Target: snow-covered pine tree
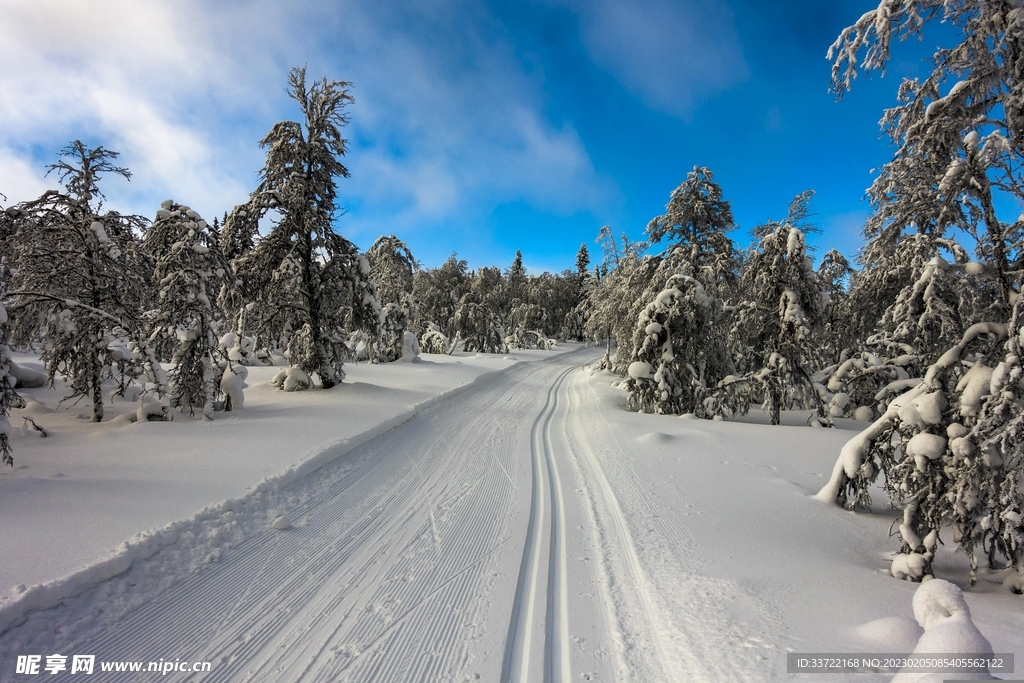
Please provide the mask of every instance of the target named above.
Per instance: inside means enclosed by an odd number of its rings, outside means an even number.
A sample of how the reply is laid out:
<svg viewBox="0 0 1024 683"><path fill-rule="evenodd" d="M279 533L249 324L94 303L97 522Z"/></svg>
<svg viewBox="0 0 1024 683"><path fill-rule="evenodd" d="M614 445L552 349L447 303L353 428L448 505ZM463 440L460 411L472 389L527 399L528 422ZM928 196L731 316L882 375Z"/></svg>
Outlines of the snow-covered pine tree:
<svg viewBox="0 0 1024 683"><path fill-rule="evenodd" d="M721 296L729 294L735 286L737 261L732 242L724 233L735 227L730 207L708 168L696 167L672 193L665 214L650 221L647 230L650 244L666 241L670 244L663 254L646 259L645 269L652 270L647 287L633 309L637 320L630 350L627 386L630 392L629 406L636 410L663 413L693 413L704 418L731 412L730 403L714 397L718 384L734 371L727 349ZM643 307L638 314L634 311L638 305Z"/></svg>
<svg viewBox="0 0 1024 683"><path fill-rule="evenodd" d="M414 277L418 264L405 243L393 235L379 237L365 254L370 267L370 276L375 286L381 305L393 303L403 306L410 315L413 311L411 306Z"/></svg>
<svg viewBox="0 0 1024 683"><path fill-rule="evenodd" d="M1007 324L982 322L971 326L958 342L929 367L924 379L891 401L881 417L845 445L828 482L815 497L823 502L832 502L852 508L870 504L869 489L880 472L892 505L902 511L901 553L893 563L893 575L918 580L931 573L931 562L943 528L952 523L957 541L972 558L977 544L992 535L984 533L993 528L999 535L1007 526L983 520L992 510L1009 512L1011 525L1018 523L1014 510L1019 511L1020 495L1006 497L999 487L1007 473L1001 469L1005 463L1016 469L1009 476L1019 479L1021 462L1012 455L1020 449L1019 436L1006 418L1013 415L998 407L1008 396L990 397L995 367L1000 367L1000 383L1012 375L1019 340L1006 346L1006 355L1002 353L1007 335ZM976 431L984 405L988 420ZM1012 394L1020 389L1000 386L1000 391L1006 389ZM1013 533L1020 534L1019 524Z"/></svg>
<svg viewBox="0 0 1024 683"><path fill-rule="evenodd" d="M353 245L334 231L336 177L348 177L348 171L339 159L348 151L340 129L349 122L344 108L353 101L348 82L320 80L307 88L305 68L295 68L290 72L288 94L299 103L305 122L281 121L259 143L268 150L266 163L260 174L261 182L244 209L244 221L250 228L239 233L244 236L270 211L277 213L276 223L254 248L233 260L234 271L242 281L243 297L253 305L245 307L244 325L263 347L272 348L287 338L289 361L308 375L318 374L322 388L330 388L343 379L345 319L360 318L362 324L375 325L365 311L380 311L365 258L358 254ZM344 305L338 294L347 293L348 311L340 310ZM225 226L224 235L232 232L230 224Z"/></svg>
<svg viewBox="0 0 1024 683"><path fill-rule="evenodd" d="M426 353L444 355L450 354L454 350L454 346L436 323L429 322L426 330L419 341L422 352Z"/></svg>
<svg viewBox="0 0 1024 683"><path fill-rule="evenodd" d="M633 360L628 368L627 387L630 393L626 406L634 410L665 414L693 413L700 417L714 417L718 410L712 394L731 366L724 341L710 332L720 325L721 305L706 294L702 284L691 276L678 274L670 276L664 288L640 314L633 344Z"/></svg>
<svg viewBox="0 0 1024 683"><path fill-rule="evenodd" d="M739 298L734 310L731 336L736 362L753 392L759 396L772 424L780 424L780 410L794 406L816 409L819 418L831 425L830 416L811 376L819 358L816 337L825 296L807 252L804 231L799 227L809 215L807 205L813 193L806 192L797 196L791 204L787 220L781 223L770 221L754 230L761 241L750 255L743 273Z"/></svg>
<svg viewBox="0 0 1024 683"><path fill-rule="evenodd" d="M547 337L544 331L547 327L548 311L542 304L526 302L519 302L514 305L507 319L508 327L508 334L504 340L509 348L529 349L533 348L542 349L547 349Z"/></svg>
<svg viewBox="0 0 1024 683"><path fill-rule="evenodd" d="M1024 149L1024 92L1019 85L1019 74L1024 67L1024 27L1022 9L1008 3L973 0L951 3L940 0L883 0L877 9L867 13L842 32L828 53L833 62L833 88L840 97L847 91L858 71L858 54L865 52L859 67L865 71L882 70L888 62L892 40L921 35L928 20L935 18L957 30L959 41L954 47L935 50L932 73L923 81L904 79L898 94L899 105L886 111L881 125L898 148L893 160L884 166L868 193L875 210L866 231L881 252L889 251L906 229L943 238L951 225L967 231L978 241L988 291L981 298L989 303L982 319L1008 321L1019 253L1012 246L1020 224L1006 224L997 217L997 193L1008 193L1019 200L1024 196L1021 156Z"/></svg>
<svg viewBox="0 0 1024 683"><path fill-rule="evenodd" d="M854 341L851 335L848 312L848 285L854 271L846 258L836 249L831 249L822 258L817 271L818 280L827 298L822 311L822 330L821 339L824 345L822 356L827 359L832 360L839 358L842 352L851 347Z"/></svg>
<svg viewBox="0 0 1024 683"><path fill-rule="evenodd" d="M527 278L521 250L517 250L513 261L506 273L504 278L501 295L501 315L507 316L516 304L527 300Z"/></svg>
<svg viewBox="0 0 1024 683"><path fill-rule="evenodd" d="M413 297L418 303L425 336L432 324L437 326L443 337L454 337L455 333L452 327L452 322L460 300L469 290L470 285L467 261L458 259L454 251L441 266L435 269L423 269L414 273Z"/></svg>
<svg viewBox="0 0 1024 683"><path fill-rule="evenodd" d="M148 336L151 343L162 337L171 339L172 351L170 375L170 407L187 410L191 416L198 407L204 419L211 419L223 372L229 360L221 357L218 338L214 329L216 296L229 272L229 266L221 254L215 236L206 221L191 208L166 200L157 212L155 221L145 234L143 246L155 261L153 281L156 288L155 307L147 314Z"/></svg>
<svg viewBox="0 0 1024 683"><path fill-rule="evenodd" d="M676 256L677 265L690 272L679 272L694 278L701 283L707 293L720 299L730 296L736 284L738 263L732 242L726 235L735 225L729 202L724 200L721 188L713 179L713 174L708 168L695 166L684 181L672 192L664 214L651 220L647 227L648 242L653 245L665 241L679 252Z"/></svg>
<svg viewBox="0 0 1024 683"><path fill-rule="evenodd" d="M370 277L373 282L382 305L381 338L374 342L375 352L374 360L378 362L391 362L402 358L404 333L413 328L413 323L419 319L418 306L413 296L414 275L418 265L406 244L393 235L379 237L367 252L366 257L370 267Z"/></svg>
<svg viewBox="0 0 1024 683"><path fill-rule="evenodd" d="M1019 594L1024 570L1024 366L1024 297L1018 297L1015 302L1003 359L993 368L987 389L990 395L981 405L970 433L958 439L950 438L950 449L954 456L952 477L954 484L949 495L953 503L953 523L961 548L973 557L971 581L973 585L977 565L976 552L979 547L991 570L997 568L996 562L999 557L1016 570L1016 582L1010 587ZM985 391L983 375L988 371L978 368L973 379L965 382L962 394L971 394L967 403L969 414L977 405L977 393Z"/></svg>
<svg viewBox="0 0 1024 683"><path fill-rule="evenodd" d="M49 190L40 197L11 208L16 231L12 238L18 264L10 286L8 311L13 318L12 341L25 346L42 337L44 350L41 356L51 386L59 374L66 378L70 391L67 399L86 397L92 402L92 421L100 422L104 414L102 385L115 358L110 346L119 336L114 330L137 331L139 311L147 289L145 275L153 270L138 250L135 231L144 228L145 218L103 210L98 181L103 174L115 174L130 180L130 172L113 164L118 154L100 147L90 149L77 139L62 150L60 160L47 168L57 174L66 191Z"/></svg>
<svg viewBox="0 0 1024 683"><path fill-rule="evenodd" d="M463 340L463 350L467 352L496 353L505 353L508 349L505 340L505 331L499 315L493 306L481 301L481 296L474 291L464 295L454 315L452 326L457 337Z"/></svg>
<svg viewBox="0 0 1024 683"><path fill-rule="evenodd" d="M576 257L576 271L570 275L575 291L575 301L572 307L564 316L561 329L558 335L561 339L580 342L586 340L586 326L590 311L589 295L594 285L594 278L589 272L590 256L586 244L582 243Z"/></svg>
<svg viewBox="0 0 1024 683"><path fill-rule="evenodd" d="M866 51L860 67L868 71L884 69L893 39L921 35L928 20L937 18L959 34L956 46L935 51L933 72L923 81L905 80L899 89L899 106L887 111L881 123L899 149L869 191L876 210L868 229L874 253L893 252L907 229L929 248L915 277L922 302L930 290L966 290L986 304L964 314L953 306L931 304L936 338L980 318L928 368L924 381L893 400L879 420L844 446L829 483L817 496L822 501L856 504L865 498L867 485L881 467L892 502L903 509L902 552L892 566L894 575L918 580L930 573L931 558L943 525L952 522L957 539L976 563L975 549L982 544L991 562L997 553L1019 567L1020 520L1019 431L1012 403L1019 388L1012 379L1019 363L1019 221L1004 224L997 216L997 193L1006 193L1019 202L1024 197L1021 180L1024 133L1024 95L1018 75L1024 66L1024 12L1013 4L975 0L953 3L936 0L887 0L842 33L833 46L833 88L842 96L858 71L858 54ZM951 227L965 230L979 242L979 264L965 263L954 244L946 247L958 269L936 258L936 247ZM908 292L908 282L896 280L891 288ZM900 296L906 308L913 307L913 296ZM906 324L906 316L893 315L891 323ZM960 271L977 280L964 284ZM1002 356L1002 338L1011 337Z"/></svg>

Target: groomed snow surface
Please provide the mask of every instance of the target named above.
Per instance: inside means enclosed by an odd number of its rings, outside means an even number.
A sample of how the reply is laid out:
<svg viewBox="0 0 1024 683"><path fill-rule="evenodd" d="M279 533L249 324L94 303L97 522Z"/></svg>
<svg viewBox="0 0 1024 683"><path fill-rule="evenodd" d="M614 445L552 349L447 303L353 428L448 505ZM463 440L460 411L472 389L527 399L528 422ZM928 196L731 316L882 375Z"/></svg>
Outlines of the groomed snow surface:
<svg viewBox="0 0 1024 683"><path fill-rule="evenodd" d="M750 681L823 679L786 673L786 652L909 652L927 637L913 617L949 629L929 605L946 604L957 629L971 622L995 652L1024 653L1023 603L988 575L962 596L936 582L929 596L914 598L918 585L893 579L887 567L897 543L886 535L894 518L879 491L873 515L852 514L814 500L844 443L867 423L839 420L839 429L808 429L805 414L787 414L784 427L760 424L760 414L738 423L627 413L617 376L581 367L600 353L565 344L550 352L516 352L512 357L423 355L423 364L351 365L347 382L331 390L284 393L269 385L275 368L250 368L244 410L209 422L180 418L172 423L88 423L55 406L60 393L39 388L23 392L37 402L11 419L16 428L27 413L51 434L45 440L29 430L14 439L16 468L0 475L0 680L33 680L14 673L17 655L92 654L99 661L211 661L208 674L171 674L178 681ZM939 576L965 586L965 559L941 550L934 566ZM95 673L95 681L154 680L155 674ZM883 681L891 675L827 675L829 681Z"/></svg>

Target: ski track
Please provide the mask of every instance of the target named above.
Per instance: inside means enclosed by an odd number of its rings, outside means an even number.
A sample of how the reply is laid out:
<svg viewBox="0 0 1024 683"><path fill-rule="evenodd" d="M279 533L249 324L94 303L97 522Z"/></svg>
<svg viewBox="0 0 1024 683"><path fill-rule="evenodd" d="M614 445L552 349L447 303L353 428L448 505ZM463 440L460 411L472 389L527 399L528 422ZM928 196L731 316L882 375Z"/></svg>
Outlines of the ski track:
<svg viewBox="0 0 1024 683"><path fill-rule="evenodd" d="M655 500L616 437L595 396L586 399L581 375L575 376L570 393L573 409L564 423L577 474L584 487L593 536L601 561L602 584L607 587L607 619L618 647L617 664L624 672L618 680L649 681L746 681L785 680L785 672L775 664L777 646L771 642L780 629L771 607L733 582L701 574L699 548L692 534L673 515L665 514L664 504ZM739 621L732 614L734 605L743 608L745 621Z"/></svg>
<svg viewBox="0 0 1024 683"><path fill-rule="evenodd" d="M568 609L566 566L564 500L551 441L551 423L558 406L558 395L566 376L575 368L569 368L561 373L548 390L545 405L533 424L530 442L532 474L530 517L509 628L502 680L511 683L523 683L536 679L534 645L538 629L543 629L545 638L543 680L555 683L567 683L570 679ZM549 541L546 595L541 595L541 557L545 536ZM536 618L544 606L548 612L543 623ZM545 501L545 492L550 492L550 501ZM546 504L550 502L550 516Z"/></svg>
<svg viewBox="0 0 1024 683"><path fill-rule="evenodd" d="M514 368L481 385L432 405L408 422L289 485L250 495L225 512L221 528L212 520L125 572L50 610L34 613L0 636L0 659L9 663L15 654L95 654L97 661L180 659L213 662L206 674L175 674L177 680L232 683L243 681L484 681L566 683L573 681L748 680L736 672L757 670L751 662L726 661L722 648L732 652L743 639L726 615L734 587L699 576L689 554L695 543L685 528L664 515L636 474L593 400L586 401L579 364L583 350ZM287 514L295 526L279 533L268 526L278 514ZM139 673L105 673L103 681L137 681ZM224 547L219 561L201 561ZM75 680L65 672L52 680Z"/></svg>

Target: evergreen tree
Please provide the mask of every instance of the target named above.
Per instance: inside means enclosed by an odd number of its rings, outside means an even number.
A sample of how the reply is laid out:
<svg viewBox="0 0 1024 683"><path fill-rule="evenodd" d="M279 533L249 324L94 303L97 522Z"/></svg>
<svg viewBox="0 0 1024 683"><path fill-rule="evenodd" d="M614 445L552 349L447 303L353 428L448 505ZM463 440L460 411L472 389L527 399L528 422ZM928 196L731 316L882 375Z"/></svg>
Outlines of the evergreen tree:
<svg viewBox="0 0 1024 683"><path fill-rule="evenodd" d="M224 227L224 235L241 234L227 254L238 251L266 213L273 210L279 217L269 233L250 250L234 259L234 270L242 281L244 297L252 304L244 310L244 324L264 347L272 347L286 340L290 362L308 375L318 374L322 388L330 388L344 378L343 358L347 352L344 342L347 321L355 327L370 327L376 334L380 308L369 274L369 265L352 244L334 231L332 224L336 211L335 177L348 177L348 169L339 161L348 149L340 130L349 120L344 108L353 101L348 82L320 80L307 88L305 68L294 68L289 75L289 95L299 104L305 122L281 121L259 143L267 150L267 161L260 174L261 182L248 203L231 215L249 227L235 231L231 216Z"/></svg>
<svg viewBox="0 0 1024 683"><path fill-rule="evenodd" d="M783 223L769 222L754 231L761 237L759 245L750 255L743 274L740 297L733 316L732 344L738 368L744 373L750 389L759 397L773 424L780 424L782 409L795 405L815 408L820 418L831 422L811 375L818 360L817 336L824 299L822 288L807 253L804 231L793 224L803 222L808 214L806 206L811 194L799 195L791 205L788 218Z"/></svg>
<svg viewBox="0 0 1024 683"><path fill-rule="evenodd" d="M851 332L848 314L848 284L854 272L847 259L837 249L831 249L822 258L817 271L817 278L827 298L822 311L822 330L821 339L823 343L822 356L830 361L840 357L841 353L852 346L854 342Z"/></svg>
<svg viewBox="0 0 1024 683"><path fill-rule="evenodd" d="M146 232L143 245L155 261L153 281L156 285L155 307L147 317L150 343L162 337L171 339L173 351L170 374L170 405L194 413L195 408L200 408L204 419L211 418L226 360L220 357L219 342L214 330L216 295L229 270L228 264L220 253L216 238L211 228L199 214L188 207L167 200L162 205L153 224Z"/></svg>
<svg viewBox="0 0 1024 683"><path fill-rule="evenodd" d="M630 242L625 233L621 237L621 244L615 238L609 226L603 226L597 239L603 250L602 275L590 298L591 314L587 324L587 331L592 339L606 341L606 352L600 364L601 369L610 369L624 376L631 361L629 345L639 312L636 308L653 277L657 264L640 256L647 245L642 242ZM619 343L626 347L625 351L612 356L612 346ZM644 300L641 307L648 303Z"/></svg>
<svg viewBox="0 0 1024 683"><path fill-rule="evenodd" d="M411 301L413 292L414 278L418 265L406 244L393 235L379 237L365 254L370 267L370 276L375 286L381 304L395 303L401 305L411 312Z"/></svg>
<svg viewBox="0 0 1024 683"><path fill-rule="evenodd" d="M853 506L867 502L869 485L881 471L891 503L902 511L901 552L892 564L893 575L919 580L931 574L931 563L942 532L950 523L961 549L970 554L975 569L980 546L992 566L998 555L1015 567L1021 567L1021 432L1019 428L1020 322L1019 271L1021 223L1000 221L996 209L998 193L1022 200L1021 154L1024 143L1024 96L1019 79L1024 55L1018 25L1021 9L1004 2L917 0L886 0L841 34L832 48L834 89L842 96L858 71L858 55L865 50L860 68L879 71L889 61L892 39L921 35L928 20L937 18L958 33L956 46L936 50L932 73L923 80L905 80L898 91L898 105L885 113L881 123L898 148L893 160L884 167L868 194L875 209L869 222L865 266L879 283L864 289L867 300L885 289L896 296L884 300L881 331L931 360L923 381L905 381L909 390L892 399L884 413L870 427L845 445L828 484L817 495L820 500ZM978 263L968 263L965 251L950 238L952 228L967 231L978 243ZM940 257L940 248L953 255L950 262ZM885 267L888 258L900 269Z"/></svg>
<svg viewBox="0 0 1024 683"><path fill-rule="evenodd" d="M467 352L496 353L505 353L508 349L505 340L505 331L498 313L491 307L480 301L478 293L471 292L463 297L453 317L453 329L458 338L463 339L463 350Z"/></svg>
<svg viewBox="0 0 1024 683"><path fill-rule="evenodd" d="M729 294L736 281L736 257L732 242L725 234L736 227L729 202L724 200L721 188L713 180L713 174L708 168L695 166L684 181L672 192L665 214L652 219L647 226L648 241L651 245L666 241L682 252L677 257L678 264L688 272L678 273L696 278L710 294L721 297Z"/></svg>
<svg viewBox="0 0 1024 683"><path fill-rule="evenodd" d="M381 338L375 342L376 352L373 360L380 362L391 362L402 358L404 334L419 317L419 308L413 295L414 275L418 265L404 242L393 235L378 238L367 252L366 257L370 267L370 277L374 284L383 307L381 321Z"/></svg>
<svg viewBox="0 0 1024 683"><path fill-rule="evenodd" d="M418 302L421 324L414 323L414 329L423 328L423 333L430 329L433 323L444 337L454 337L453 319L460 300L469 290L470 283L467 262L459 259L453 252L439 268L421 270L415 273L413 279L413 297Z"/></svg>
<svg viewBox="0 0 1024 683"><path fill-rule="evenodd" d="M118 154L100 147L90 149L78 140L61 150L61 160L48 167L50 172L56 172L66 191L47 190L40 198L11 207L15 232L11 239L19 262L11 283L9 311L13 318L13 341L25 346L41 336L45 346L41 356L51 387L58 373L66 378L70 389L69 399L85 397L92 402L92 421L101 422L104 412L102 385L112 363L121 358L111 346L124 333L139 330L139 312L148 286L142 273L152 270L138 251L134 230L141 230L146 222L142 217L122 215L113 211L104 212L98 183L102 175L113 174L130 180L131 172L112 163Z"/></svg>
<svg viewBox="0 0 1024 683"><path fill-rule="evenodd" d="M631 308L630 317L636 321L630 348L627 386L630 392L629 406L637 410L664 413L693 413L705 418L732 412L731 401L718 401L714 395L719 383L734 371L727 349L721 296L729 294L736 284L736 258L731 241L724 233L735 226L730 207L708 169L696 167L672 193L665 214L650 221L646 231L651 244L668 241L668 248L661 254L646 259L640 270L647 282L644 291Z"/></svg>
<svg viewBox="0 0 1024 683"><path fill-rule="evenodd" d="M1008 320L1018 255L1013 246L1021 225L1002 222L996 214L996 193L1008 193L1019 201L1024 198L1021 154L1024 149L1024 92L1018 84L1024 56L1015 21L1019 13L1006 3L975 0L953 3L936 0L885 0L842 33L828 52L833 63L833 88L841 97L849 88L858 70L858 54L865 52L859 67L866 71L883 70L889 59L892 40L921 35L926 21L935 17L958 31L960 42L951 48L938 48L933 58L934 70L925 80L907 79L900 86L897 106L886 111L881 124L898 148L893 160L884 166L868 194L875 209L866 231L873 241L892 246L906 229L942 238L951 225L968 231L979 242L979 254L988 271L989 320Z"/></svg>
<svg viewBox="0 0 1024 683"><path fill-rule="evenodd" d="M11 350L7 344L9 335L8 316L3 304L0 304L0 462L13 467L13 457L9 437L11 430L9 419L11 408L21 407L25 404L14 390L15 380L10 371L10 362Z"/></svg>

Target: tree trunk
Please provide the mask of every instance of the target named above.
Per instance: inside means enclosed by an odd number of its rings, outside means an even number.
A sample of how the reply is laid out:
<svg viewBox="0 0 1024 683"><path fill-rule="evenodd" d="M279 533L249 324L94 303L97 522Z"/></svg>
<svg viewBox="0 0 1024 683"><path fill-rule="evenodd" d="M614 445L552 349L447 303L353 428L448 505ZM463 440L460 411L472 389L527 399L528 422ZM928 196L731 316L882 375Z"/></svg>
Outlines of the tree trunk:
<svg viewBox="0 0 1024 683"><path fill-rule="evenodd" d="M94 357L89 370L88 384L92 395L93 411L92 422L101 422L104 416L104 408L102 394L102 383L101 370L102 366L98 357Z"/></svg>

